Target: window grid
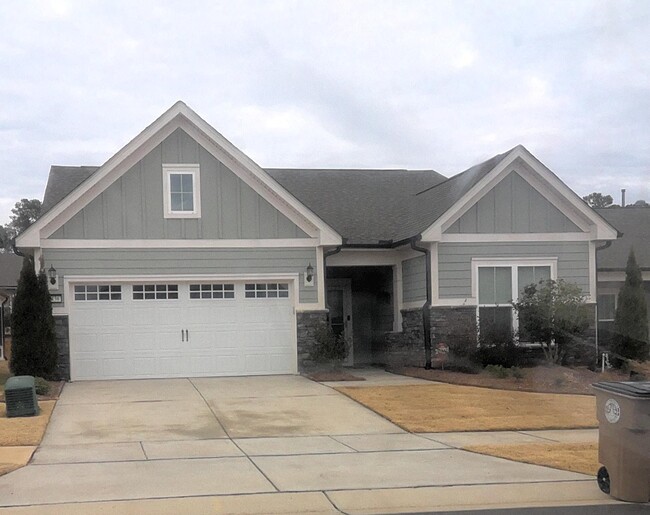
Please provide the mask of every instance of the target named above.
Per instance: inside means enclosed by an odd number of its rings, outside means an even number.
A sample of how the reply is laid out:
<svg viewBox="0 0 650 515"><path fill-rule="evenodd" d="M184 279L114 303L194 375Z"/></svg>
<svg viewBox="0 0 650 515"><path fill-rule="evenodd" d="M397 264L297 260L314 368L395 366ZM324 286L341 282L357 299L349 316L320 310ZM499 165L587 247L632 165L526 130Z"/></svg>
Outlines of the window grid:
<svg viewBox="0 0 650 515"><path fill-rule="evenodd" d="M190 284L189 291L190 289L190 299L235 299L234 284Z"/></svg>
<svg viewBox="0 0 650 515"><path fill-rule="evenodd" d="M245 298L289 298L289 288L287 283L245 283Z"/></svg>
<svg viewBox="0 0 650 515"><path fill-rule="evenodd" d="M171 212L194 212L194 189L193 185L194 179L194 174L190 172L173 172L169 174L170 200Z"/></svg>
<svg viewBox="0 0 650 515"><path fill-rule="evenodd" d="M178 284L143 284L133 286L133 300L175 300L179 298L178 293Z"/></svg>
<svg viewBox="0 0 650 515"><path fill-rule="evenodd" d="M606 293L604 294L598 294L597 298L598 318L598 322L613 322L615 319L617 296L615 293Z"/></svg>
<svg viewBox="0 0 650 515"><path fill-rule="evenodd" d="M74 301L104 301L121 300L121 285L99 285L96 284L92 285L74 285Z"/></svg>

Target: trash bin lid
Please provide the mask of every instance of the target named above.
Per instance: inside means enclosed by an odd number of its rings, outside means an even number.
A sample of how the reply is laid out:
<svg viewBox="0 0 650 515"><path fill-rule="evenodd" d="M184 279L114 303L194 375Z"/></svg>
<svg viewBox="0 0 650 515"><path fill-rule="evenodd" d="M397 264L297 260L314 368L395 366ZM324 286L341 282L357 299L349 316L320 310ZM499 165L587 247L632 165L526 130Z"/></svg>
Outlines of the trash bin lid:
<svg viewBox="0 0 650 515"><path fill-rule="evenodd" d="M594 388L630 397L648 399L650 399L650 381L646 381L642 382L600 382L592 385Z"/></svg>

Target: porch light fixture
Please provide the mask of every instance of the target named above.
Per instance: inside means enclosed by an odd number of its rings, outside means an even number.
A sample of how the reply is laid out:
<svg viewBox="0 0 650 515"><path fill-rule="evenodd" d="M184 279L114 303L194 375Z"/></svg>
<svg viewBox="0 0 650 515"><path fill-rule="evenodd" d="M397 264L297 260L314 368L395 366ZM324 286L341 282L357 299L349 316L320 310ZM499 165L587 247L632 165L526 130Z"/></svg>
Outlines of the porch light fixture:
<svg viewBox="0 0 650 515"><path fill-rule="evenodd" d="M308 283L312 283L311 282L313 278L313 274L314 270L312 265L309 263L306 269L306 276L305 278Z"/></svg>
<svg viewBox="0 0 650 515"><path fill-rule="evenodd" d="M55 269L52 264L48 270L48 275L50 283L53 285L56 283L57 277L56 269Z"/></svg>

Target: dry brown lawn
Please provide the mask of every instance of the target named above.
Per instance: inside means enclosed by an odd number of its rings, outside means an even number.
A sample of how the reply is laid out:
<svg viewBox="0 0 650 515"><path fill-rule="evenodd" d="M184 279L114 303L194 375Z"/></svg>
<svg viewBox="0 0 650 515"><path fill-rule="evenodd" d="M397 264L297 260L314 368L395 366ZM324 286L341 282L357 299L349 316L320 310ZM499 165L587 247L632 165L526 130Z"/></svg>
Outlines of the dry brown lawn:
<svg viewBox="0 0 650 515"><path fill-rule="evenodd" d="M597 427L595 396L532 393L443 384L425 385L362 387L342 387L336 389L407 430L413 432L441 432L589 428Z"/></svg>
<svg viewBox="0 0 650 515"><path fill-rule="evenodd" d="M504 458L515 461L544 466L595 476L599 468L597 443L536 443L534 444L499 445L468 446L463 449L478 453Z"/></svg>
<svg viewBox="0 0 650 515"><path fill-rule="evenodd" d="M41 410L39 415L32 417L20 417L6 418L6 407L4 403L0 403L0 446L36 446L40 444L42 438L48 423L56 401L39 401L39 405Z"/></svg>

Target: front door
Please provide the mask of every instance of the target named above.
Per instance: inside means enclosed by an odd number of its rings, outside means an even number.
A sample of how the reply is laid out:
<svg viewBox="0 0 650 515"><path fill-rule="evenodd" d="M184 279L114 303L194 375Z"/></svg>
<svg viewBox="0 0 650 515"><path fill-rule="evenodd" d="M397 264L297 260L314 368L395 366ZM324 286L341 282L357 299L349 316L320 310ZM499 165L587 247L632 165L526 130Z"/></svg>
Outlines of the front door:
<svg viewBox="0 0 650 515"><path fill-rule="evenodd" d="M329 309L330 325L335 335L343 335L348 344L348 354L343 364L347 366L352 366L354 361L353 350L353 335L352 314L351 291L351 283L350 279L331 279L327 281L327 305Z"/></svg>

